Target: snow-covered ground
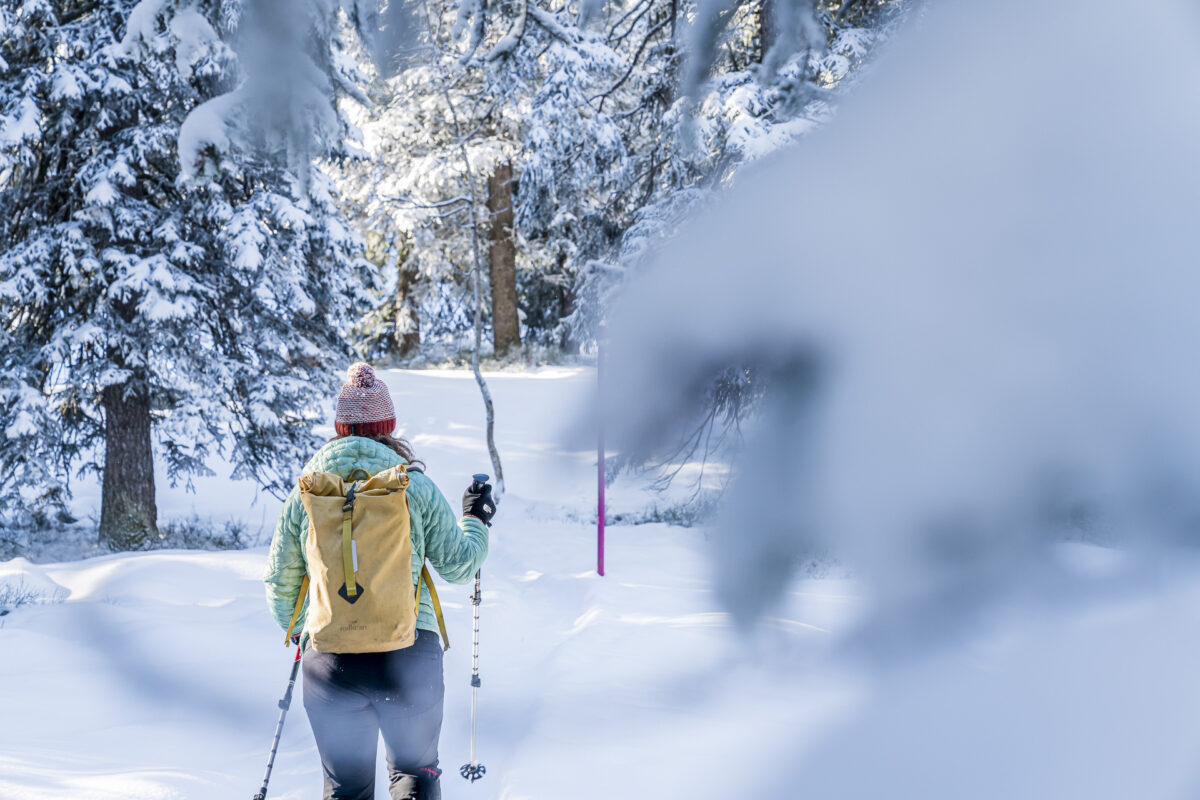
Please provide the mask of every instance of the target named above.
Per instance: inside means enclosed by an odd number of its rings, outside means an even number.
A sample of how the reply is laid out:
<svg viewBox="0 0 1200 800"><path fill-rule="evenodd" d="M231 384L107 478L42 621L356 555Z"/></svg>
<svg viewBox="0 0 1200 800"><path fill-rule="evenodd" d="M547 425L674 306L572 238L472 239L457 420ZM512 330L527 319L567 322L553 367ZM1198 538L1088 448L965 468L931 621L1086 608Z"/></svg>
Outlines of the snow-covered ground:
<svg viewBox="0 0 1200 800"><path fill-rule="evenodd" d="M610 527L606 578L594 574L594 455L559 443L591 389L592 373L574 368L492 375L509 490L494 527L482 608L479 755L489 774L471 786L455 774L468 755L470 606L467 587L440 586L453 644L446 660L447 695L441 749L446 797L560 800L624 797L673 798L1194 798L1200 783L1200 645L1200 571L1186 561L1150 580L1053 605L1015 601L968 634L897 657L861 652L852 633L866 606L853 581L841 576L800 579L754 637L737 636L710 589L713 565L704 531L655 525ZM0 563L0 586L22 583L45 597L0 619L0 798L249 798L258 787L291 657L266 611L260 579L266 549L237 552L152 552L54 564ZM446 494L455 501L472 472L486 468L478 393L467 372L386 372L407 435ZM272 798L317 797L321 769L299 697L284 733L272 783ZM197 496L162 492L166 513L241 514L252 522L276 513L247 487L215 479L199 483ZM1099 548L1065 543L1056 551L1080 573L1106 580L1128 568L1126 556ZM630 481L616 495L630 508L653 501Z"/></svg>
<svg viewBox="0 0 1200 800"><path fill-rule="evenodd" d="M577 518L586 521L595 519L595 449L578 418L595 388L595 370L579 367L545 367L522 372L486 372L496 409L498 443L511 495L538 518ZM484 444L484 410L473 375L469 370L382 370L398 410L398 433L408 439L450 499L458 498L473 472L492 471ZM160 522L195 518L218 525L231 518L244 523L250 534L269 538L282 503L247 481L229 481L230 468L215 466L216 476L193 478L195 491L168 486L160 464L158 502ZM690 484L665 495L647 494L642 477L621 475L607 493L609 515L645 516L648 511L670 505L691 494ZM72 512L81 519L99 518L100 486L95 480L73 484ZM330 424L316 428L320 436L333 436L331 399L327 407ZM569 451L563 443L569 441L584 449ZM708 486L717 481L710 464Z"/></svg>
<svg viewBox="0 0 1200 800"><path fill-rule="evenodd" d="M786 703L747 665L710 593L703 531L657 525L609 527L607 578L595 575L595 454L561 446L593 386L594 374L581 368L490 375L509 490L498 516L485 575L481 631L480 758L490 771L484 781L469 787L454 771L468 758L470 623L469 587L440 586L453 645L446 659L447 701L441 749L447 797L601 797L631 793L670 797L687 786L702 795L712 779L702 768L678 771L670 765L717 763L740 751L748 764L803 720L815 721L844 695L810 686L789 695L812 700ZM75 562L34 565L20 558L0 565L0 579L61 601L29 604L0 619L0 798L249 798L258 785L291 658L265 608L260 580L266 548L238 552L163 552L106 556ZM470 373L459 371L385 372L407 437L453 503L473 473L490 469L483 445L481 401ZM819 652L855 606L849 589L841 580L809 581L796 597L796 614L772 622L799 655ZM236 515L269 528L279 504L223 477L198 481L196 495L168 489L159 492L163 517ZM298 701L288 721L272 783L272 797L313 798L320 784L319 762L304 713ZM631 511L657 501L628 480L615 488L614 505ZM94 490L82 486L78 505L96 502Z"/></svg>

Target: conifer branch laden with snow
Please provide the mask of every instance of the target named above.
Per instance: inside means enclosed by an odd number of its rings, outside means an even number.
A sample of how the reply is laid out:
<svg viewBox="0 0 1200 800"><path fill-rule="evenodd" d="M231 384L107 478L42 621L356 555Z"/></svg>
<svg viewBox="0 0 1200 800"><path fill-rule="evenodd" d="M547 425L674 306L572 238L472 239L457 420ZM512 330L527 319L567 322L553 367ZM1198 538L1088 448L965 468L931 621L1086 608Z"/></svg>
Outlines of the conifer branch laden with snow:
<svg viewBox="0 0 1200 800"><path fill-rule="evenodd" d="M331 182L315 168L301 181L282 159L265 158L230 133L242 66L226 40L236 4L114 1L77 14L73 3L33 0L0 17L0 179L0 316L4 321L0 342L0 418L8 444L0 452L0 467L10 476L0 498L9 524L48 524L66 511L68 479L82 470L104 474L100 537L113 548L140 547L156 535L154 453L160 454L171 483L207 473L218 454L233 464L233 478L251 477L270 492L284 491L313 444L314 389L334 386L327 365L347 353L340 335L348 300L360 296L364 274L359 239L340 219Z"/></svg>

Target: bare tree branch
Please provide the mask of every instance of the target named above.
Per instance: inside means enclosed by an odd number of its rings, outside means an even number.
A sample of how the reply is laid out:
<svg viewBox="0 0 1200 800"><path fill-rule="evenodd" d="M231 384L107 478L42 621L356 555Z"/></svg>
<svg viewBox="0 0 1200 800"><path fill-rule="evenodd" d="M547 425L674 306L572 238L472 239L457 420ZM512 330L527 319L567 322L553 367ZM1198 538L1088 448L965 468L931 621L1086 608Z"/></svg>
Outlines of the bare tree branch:
<svg viewBox="0 0 1200 800"><path fill-rule="evenodd" d="M602 112L604 101L621 87L631 76L637 65L646 47L656 34L669 24L671 19L667 17L648 31L624 75L608 90L589 99L589 103L599 100L598 110Z"/></svg>
<svg viewBox="0 0 1200 800"><path fill-rule="evenodd" d="M482 339L482 259L479 251L478 234L474 212L478 205L478 199L465 140L461 136L461 127L456 108L449 91L449 82L439 53L435 53L434 63L439 75L442 94L448 109L463 168L472 213L469 223L473 262L474 326L474 348L472 354L472 369L485 405L487 446L495 475L497 501L502 497L505 487L502 467L494 436L494 407L490 391L479 367ZM431 35L434 29L428 0L425 1L424 8Z"/></svg>
<svg viewBox="0 0 1200 800"><path fill-rule="evenodd" d="M397 197L382 198L384 202L406 205L410 207L421 209L435 209L462 203L471 203L471 198L467 196L460 196L437 202L432 203L419 201L407 196L395 196Z"/></svg>

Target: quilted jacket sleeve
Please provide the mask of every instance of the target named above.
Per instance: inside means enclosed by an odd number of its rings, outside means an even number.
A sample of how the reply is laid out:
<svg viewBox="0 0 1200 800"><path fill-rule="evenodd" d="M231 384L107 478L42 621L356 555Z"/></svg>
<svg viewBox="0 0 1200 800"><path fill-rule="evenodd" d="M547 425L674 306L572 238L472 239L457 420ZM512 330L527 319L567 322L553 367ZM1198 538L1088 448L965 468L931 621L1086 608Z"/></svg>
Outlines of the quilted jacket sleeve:
<svg viewBox="0 0 1200 800"><path fill-rule="evenodd" d="M301 534L307 526L307 515L300 500L298 489L293 487L285 502L272 538L264 580L269 607L276 622L286 631L306 569ZM303 630L307 606L307 599L296 624L296 631Z"/></svg>
<svg viewBox="0 0 1200 800"><path fill-rule="evenodd" d="M452 583L467 583L482 565L488 553L488 528L474 518L458 519L447 500L431 479L420 473L412 473L412 483L409 490L410 503L415 505L423 524L425 556L443 579Z"/></svg>

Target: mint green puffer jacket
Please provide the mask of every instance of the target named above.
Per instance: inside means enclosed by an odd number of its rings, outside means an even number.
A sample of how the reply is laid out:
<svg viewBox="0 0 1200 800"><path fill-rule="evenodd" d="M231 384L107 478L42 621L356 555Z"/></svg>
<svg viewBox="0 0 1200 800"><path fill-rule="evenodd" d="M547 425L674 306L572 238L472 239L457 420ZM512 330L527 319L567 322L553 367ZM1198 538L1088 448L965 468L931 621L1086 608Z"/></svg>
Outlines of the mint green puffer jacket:
<svg viewBox="0 0 1200 800"><path fill-rule="evenodd" d="M486 558L488 547L488 530L480 521L469 517L458 520L447 500L431 479L421 473L411 472L407 493L411 520L413 590L426 557L442 578L453 583L467 583ZM283 630L288 626L302 581L307 569L304 548L309 522L297 488L293 488L286 500L273 535L264 579L268 603L273 617ZM347 480L354 469L361 468L373 475L390 467L408 462L391 449L371 439L360 437L345 437L328 442L306 463L301 474L330 471ZM437 633L438 628L429 593L422 590L417 627ZM306 600L294 631L302 631L307 610Z"/></svg>

